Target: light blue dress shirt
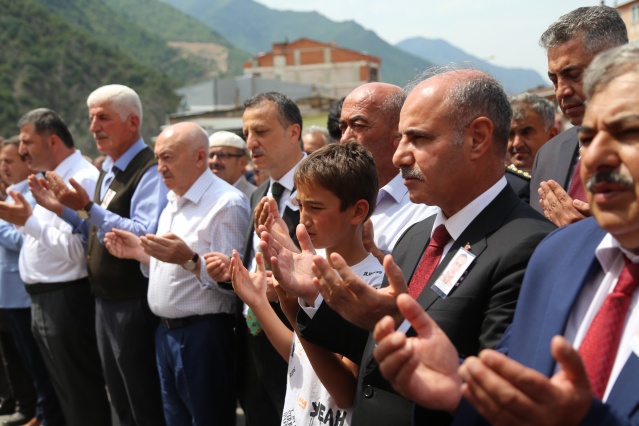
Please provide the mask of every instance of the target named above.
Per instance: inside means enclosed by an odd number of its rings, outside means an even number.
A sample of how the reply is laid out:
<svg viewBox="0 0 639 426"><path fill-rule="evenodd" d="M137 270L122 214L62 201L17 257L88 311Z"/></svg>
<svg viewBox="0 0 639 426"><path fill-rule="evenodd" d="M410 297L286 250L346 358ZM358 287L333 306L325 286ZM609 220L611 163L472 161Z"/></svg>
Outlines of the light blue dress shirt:
<svg viewBox="0 0 639 426"><path fill-rule="evenodd" d="M89 227L90 223L97 227L99 240L102 244L105 234L114 228L126 230L140 236L156 232L158 220L161 212L166 205L168 190L162 181L161 175L155 167L150 167L142 176L139 183L132 196L131 203L130 218L124 218L110 211L95 203L91 206L89 219L85 221L79 218L76 212L66 207L61 217L73 226L75 233L81 233L88 242ZM130 147L115 163L111 157L107 157L102 166L105 173L100 190L100 199L103 199L110 183L118 171L125 171L134 157L146 147L145 141L141 138ZM92 199L94 194L89 194Z"/></svg>
<svg viewBox="0 0 639 426"><path fill-rule="evenodd" d="M0 308L27 308L31 305L31 301L30 297L26 291L24 283L20 277L18 263L19 265L19 254L24 238L22 234L12 224L0 219ZM33 208L36 203L29 190L27 181L25 180L7 188L21 193Z"/></svg>

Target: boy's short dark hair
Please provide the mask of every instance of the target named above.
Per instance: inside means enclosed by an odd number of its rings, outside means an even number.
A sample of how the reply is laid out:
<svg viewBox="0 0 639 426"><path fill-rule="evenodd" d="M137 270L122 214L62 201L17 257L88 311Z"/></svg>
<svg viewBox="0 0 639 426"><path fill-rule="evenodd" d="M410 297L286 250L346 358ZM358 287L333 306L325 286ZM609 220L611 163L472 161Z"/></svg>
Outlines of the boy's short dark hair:
<svg viewBox="0 0 639 426"><path fill-rule="evenodd" d="M375 208L379 185L376 167L372 156L368 150L356 141L342 144L329 144L312 153L299 165L294 174L295 187L307 185L318 185L328 190L338 197L340 201L340 210L343 211L362 199L368 202L369 210L365 220L371 216Z"/></svg>

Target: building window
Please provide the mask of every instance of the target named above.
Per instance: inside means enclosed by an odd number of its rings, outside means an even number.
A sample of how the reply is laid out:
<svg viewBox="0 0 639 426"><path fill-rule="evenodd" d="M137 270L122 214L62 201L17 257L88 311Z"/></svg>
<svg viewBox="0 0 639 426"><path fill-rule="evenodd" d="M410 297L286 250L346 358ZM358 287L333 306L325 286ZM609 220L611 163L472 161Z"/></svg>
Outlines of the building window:
<svg viewBox="0 0 639 426"><path fill-rule="evenodd" d="M378 73L378 69L376 68L369 68L369 82L377 82L379 79Z"/></svg>
<svg viewBox="0 0 639 426"><path fill-rule="evenodd" d="M632 24L639 22L639 4L634 4L636 5L631 6L631 23L634 23Z"/></svg>

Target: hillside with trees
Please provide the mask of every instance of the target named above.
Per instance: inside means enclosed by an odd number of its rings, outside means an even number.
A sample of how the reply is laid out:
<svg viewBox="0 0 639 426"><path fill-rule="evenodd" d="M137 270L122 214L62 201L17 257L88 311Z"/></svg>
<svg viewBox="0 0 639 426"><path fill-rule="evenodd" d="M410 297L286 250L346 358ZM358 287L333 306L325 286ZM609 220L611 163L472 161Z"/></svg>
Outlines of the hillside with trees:
<svg viewBox="0 0 639 426"><path fill-rule="evenodd" d="M23 113L36 107L50 107L61 114L74 134L77 143L88 155L96 155L95 145L88 129L86 98L91 91L104 84L119 83L132 87L140 94L144 107L143 134L148 138L156 134L166 114L175 110L179 100L174 93L176 81L100 40L88 32L71 26L60 17L51 13L35 0L0 0L0 29L0 108L0 135L8 136L17 133L16 122Z"/></svg>

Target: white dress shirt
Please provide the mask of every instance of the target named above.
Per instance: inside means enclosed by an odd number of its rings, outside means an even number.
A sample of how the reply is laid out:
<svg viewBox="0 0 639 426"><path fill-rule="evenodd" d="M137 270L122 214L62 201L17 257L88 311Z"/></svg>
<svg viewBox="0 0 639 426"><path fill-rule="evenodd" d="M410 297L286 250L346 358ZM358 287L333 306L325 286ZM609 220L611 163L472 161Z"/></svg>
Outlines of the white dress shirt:
<svg viewBox="0 0 639 426"><path fill-rule="evenodd" d="M279 202L278 209L281 217L286 208L295 211L300 210L295 200L296 194L293 177L296 169L299 165L308 155L303 154L302 159L291 169L278 180L270 178L269 188L266 195L268 197L273 198L272 191L273 183L276 182L280 183L284 188L282 195ZM257 266L254 256L259 250L259 246L260 238L257 234L257 229L253 234L253 257L250 261L249 266L249 271L255 271ZM244 307L244 313L248 310L247 306Z"/></svg>
<svg viewBox="0 0 639 426"><path fill-rule="evenodd" d="M44 283L52 283L73 281L87 276L85 248L79 235L72 233L72 227L54 213L37 204L23 227L18 227L19 231L26 236L20 253L19 262L20 275L25 284ZM64 160L53 170L66 181L72 177L90 194L94 193L99 171L90 163L83 158L78 150Z"/></svg>
<svg viewBox="0 0 639 426"><path fill-rule="evenodd" d="M624 249L612 235L607 234L596 249L595 253L602 269L585 285L576 301L568 320L564 335L566 339L572 342L575 349L579 348L593 320L607 297L613 290L624 266L623 253L634 263L639 263L639 256ZM638 351L639 329L639 309L637 309L637 303L639 296L639 290L634 291L630 306L625 320L625 324L614 364L603 399L605 402L618 376L633 350L633 344Z"/></svg>
<svg viewBox="0 0 639 426"><path fill-rule="evenodd" d="M403 178L399 174L379 190L375 209L370 219L373 224L374 232L374 242L379 249L386 254L391 252L400 237L408 227L436 213L439 209L433 206L428 206L424 204L415 204L410 201L407 187L403 183Z"/></svg>
<svg viewBox="0 0 639 426"><path fill-rule="evenodd" d="M503 177L487 190L449 218L446 218L440 209L437 214L431 233L431 237L435 230L440 224L444 224L451 238L449 242L444 248L440 261L444 258L454 243L472 222L499 194L507 185L507 179Z"/></svg>
<svg viewBox="0 0 639 426"><path fill-rule="evenodd" d="M249 204L246 196L207 169L193 184L183 196L179 197L171 190L167 196L169 202L160 215L158 226L158 236L171 232L185 241L187 245L200 255L200 278L180 265L163 262L151 257L149 275L148 300L150 308L156 315L167 318L181 318L189 316L216 313L235 313L235 296L233 292L222 290L207 274L205 262L201 255L211 252L220 252L230 256L234 248L241 252L249 219Z"/></svg>
<svg viewBox="0 0 639 426"><path fill-rule="evenodd" d="M431 238L434 230L439 224L444 224L452 238L450 242L445 246L440 261L443 260L446 254L450 249L454 242L468 226L497 196L507 184L505 177L502 177L499 181L467 205L461 210L449 218L446 218L440 209L435 210L437 215L431 233ZM313 318L315 314L323 302L323 297L319 293L314 302L314 306L308 306L303 299L298 299L299 305L310 318ZM416 249L420 250L424 247L417 247Z"/></svg>

